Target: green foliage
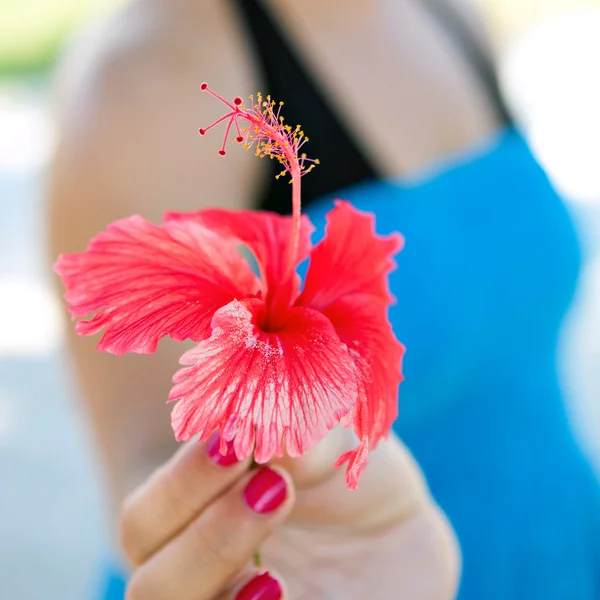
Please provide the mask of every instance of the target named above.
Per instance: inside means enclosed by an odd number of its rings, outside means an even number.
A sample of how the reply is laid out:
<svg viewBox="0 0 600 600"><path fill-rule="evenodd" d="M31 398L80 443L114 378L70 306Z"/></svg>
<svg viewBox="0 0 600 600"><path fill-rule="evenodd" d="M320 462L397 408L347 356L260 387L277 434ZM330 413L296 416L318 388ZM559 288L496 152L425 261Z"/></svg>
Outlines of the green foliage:
<svg viewBox="0 0 600 600"><path fill-rule="evenodd" d="M51 66L68 37L89 18L114 7L118 0L0 0L0 75L5 75L41 71Z"/></svg>

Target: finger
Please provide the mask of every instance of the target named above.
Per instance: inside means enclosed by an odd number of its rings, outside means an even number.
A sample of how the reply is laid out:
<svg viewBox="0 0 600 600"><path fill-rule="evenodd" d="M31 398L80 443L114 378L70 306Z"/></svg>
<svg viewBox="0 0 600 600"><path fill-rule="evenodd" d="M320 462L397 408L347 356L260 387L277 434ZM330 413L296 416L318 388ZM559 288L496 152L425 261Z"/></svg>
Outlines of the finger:
<svg viewBox="0 0 600 600"><path fill-rule="evenodd" d="M248 569L233 581L229 589L219 596L217 600L280 600L285 597L284 585L280 577L272 571L253 569Z"/></svg>
<svg viewBox="0 0 600 600"><path fill-rule="evenodd" d="M310 524L330 528L351 527L358 532L397 523L409 518L421 508L430 504L431 500L424 479L418 466L405 446L393 435L387 440L380 442L376 450L370 452L368 465L361 476L358 487L355 491L347 490L345 478L345 466L335 470L333 464L342 453L356 446L357 442L352 432L338 426L315 449L298 459L279 459L275 464L284 465L294 479L298 497L290 522L300 525Z"/></svg>
<svg viewBox="0 0 600 600"><path fill-rule="evenodd" d="M281 470L265 467L249 473L201 513L177 538L172 540L138 569L131 579L128 599L159 600L209 600L224 590L231 579L251 558L254 552L291 511L294 500L293 486L288 474Z"/></svg>
<svg viewBox="0 0 600 600"><path fill-rule="evenodd" d="M219 453L219 436L216 432L205 444L195 442L185 445L171 460L158 470L124 502L121 519L121 540L124 551L134 565L142 563L175 536L217 497L243 476L249 465L248 461L238 462L230 445L225 456Z"/></svg>
<svg viewBox="0 0 600 600"><path fill-rule="evenodd" d="M285 457L272 459L269 464L278 465L285 469L292 477L297 489L308 488L320 484L336 475L339 471L334 468L334 463L339 456L357 445L356 437L353 432L340 425L331 430L315 447L298 458Z"/></svg>

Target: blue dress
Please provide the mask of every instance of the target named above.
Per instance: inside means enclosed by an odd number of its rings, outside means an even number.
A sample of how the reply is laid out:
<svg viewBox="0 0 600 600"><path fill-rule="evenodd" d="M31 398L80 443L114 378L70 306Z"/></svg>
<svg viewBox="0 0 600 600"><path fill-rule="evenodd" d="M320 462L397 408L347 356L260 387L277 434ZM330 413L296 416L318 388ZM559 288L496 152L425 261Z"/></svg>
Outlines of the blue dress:
<svg viewBox="0 0 600 600"><path fill-rule="evenodd" d="M394 428L420 462L434 496L456 529L463 553L463 572L459 600L600 600L600 488L575 439L567 418L556 371L557 338L576 286L581 259L577 237L567 211L519 134L508 129L473 156L465 157L414 182L371 182L340 192L337 196L350 200L357 208L376 213L379 233L402 232L407 245L398 258L398 269L391 275L391 288L398 301L389 314L397 335L407 346L398 420ZM308 211L322 235L324 216L331 205L329 199ZM122 580L114 575L106 600L122 600Z"/></svg>

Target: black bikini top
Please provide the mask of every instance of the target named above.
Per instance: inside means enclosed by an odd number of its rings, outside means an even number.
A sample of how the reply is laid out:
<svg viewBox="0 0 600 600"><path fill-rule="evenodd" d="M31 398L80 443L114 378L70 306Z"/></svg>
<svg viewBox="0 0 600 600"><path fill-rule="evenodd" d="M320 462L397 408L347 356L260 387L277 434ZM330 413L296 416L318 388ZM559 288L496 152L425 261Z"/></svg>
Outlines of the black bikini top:
<svg viewBox="0 0 600 600"><path fill-rule="evenodd" d="M313 134L310 141L310 155L319 158L323 166L315 170L303 180L302 190L303 204L308 204L316 198L334 193L336 190L378 177L378 170L356 144L320 89L286 40L280 29L260 0L232 0L241 17L252 40L267 89L264 91L278 100L285 100L285 121L291 124L301 123L304 130ZM423 5L448 29L488 91L489 96L503 121L509 122L510 118L501 97L493 67L489 58L473 35L472 31L457 12L445 3L425 1ZM257 208L285 214L291 210L289 188L284 180L276 181L273 177L257 202ZM273 173L280 170L279 165L272 162Z"/></svg>

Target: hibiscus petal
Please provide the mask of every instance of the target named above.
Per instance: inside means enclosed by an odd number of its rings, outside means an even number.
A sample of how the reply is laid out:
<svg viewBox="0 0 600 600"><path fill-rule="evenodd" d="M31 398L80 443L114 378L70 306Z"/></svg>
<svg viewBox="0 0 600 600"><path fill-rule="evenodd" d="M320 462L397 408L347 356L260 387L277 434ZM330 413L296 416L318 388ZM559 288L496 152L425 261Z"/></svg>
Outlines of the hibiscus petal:
<svg viewBox="0 0 600 600"><path fill-rule="evenodd" d="M261 283L232 243L192 222L175 222L160 226L136 216L113 223L92 240L85 252L60 256L54 269L62 278L67 290L65 297L75 318L95 313L92 319L78 322L75 330L82 335L94 334L106 328L98 348L117 354L128 352L151 353L156 350L159 339L167 335L178 341L190 338L196 342L211 335L210 322L215 310L237 298L244 298L257 293Z"/></svg>
<svg viewBox="0 0 600 600"><path fill-rule="evenodd" d="M338 200L327 216L326 236L311 252L310 262L303 291L297 303L320 310L347 294L357 293L373 295L387 303L393 299L389 292L386 275L397 265L391 257L403 247L403 238L399 233L381 237L374 232L374 216L357 210L347 202Z"/></svg>
<svg viewBox="0 0 600 600"><path fill-rule="evenodd" d="M356 377L358 384L358 401L352 412L348 415L348 419L360 441L360 445L355 449L342 455L336 463L336 467L349 460L346 477L348 487L355 490L360 474L366 465L369 451L375 448L379 440L387 436L398 412L398 393L399 385L402 380L401 365L405 347L395 338L387 317L387 306L382 302L375 301L372 296L356 294L347 296L331 305L322 313L330 320L341 340L347 345L349 353L354 363Z"/></svg>
<svg viewBox="0 0 600 600"><path fill-rule="evenodd" d="M274 290L288 277L288 251L293 238L292 218L265 211L231 211L220 209L209 209L191 213L168 212L164 215L165 221L180 220L193 220L225 237L231 237L248 246L258 261L262 276L269 290ZM298 263L307 258L311 247L310 237L314 228L307 216L301 215L301 221L298 254Z"/></svg>
<svg viewBox="0 0 600 600"><path fill-rule="evenodd" d="M238 459L244 459L253 453L257 462L263 463L275 456L299 456L317 444L350 410L356 402L357 392L354 365L345 346L340 340L327 318L312 309L292 308L285 327L277 332L264 332L257 326L264 304L256 299L243 302L234 301L214 314L212 336L182 356L181 363L190 366L176 373L169 401L179 400L172 413L172 425L178 440L187 440L196 435L203 441L218 427L224 440L233 441Z"/></svg>

